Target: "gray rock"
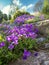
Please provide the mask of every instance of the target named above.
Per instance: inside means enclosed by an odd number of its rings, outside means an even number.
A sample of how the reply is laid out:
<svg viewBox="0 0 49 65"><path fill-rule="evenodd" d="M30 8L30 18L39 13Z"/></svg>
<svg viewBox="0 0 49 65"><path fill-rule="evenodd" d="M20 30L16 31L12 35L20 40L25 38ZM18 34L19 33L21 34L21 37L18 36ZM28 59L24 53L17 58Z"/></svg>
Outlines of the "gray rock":
<svg viewBox="0 0 49 65"><path fill-rule="evenodd" d="M40 43L44 41L46 39L42 37L40 39L39 37L36 41L38 42L36 43Z"/></svg>
<svg viewBox="0 0 49 65"><path fill-rule="evenodd" d="M46 60L42 62L41 65L49 65L49 60Z"/></svg>
<svg viewBox="0 0 49 65"><path fill-rule="evenodd" d="M49 60L45 61L44 60L44 65L49 65Z"/></svg>
<svg viewBox="0 0 49 65"><path fill-rule="evenodd" d="M45 52L42 51L38 53L40 54L37 56L37 58L40 63L44 60L47 59L48 56L47 55Z"/></svg>
<svg viewBox="0 0 49 65"><path fill-rule="evenodd" d="M36 26L40 26L49 24L49 20L44 20L42 21L36 22L35 24Z"/></svg>
<svg viewBox="0 0 49 65"><path fill-rule="evenodd" d="M33 61L33 65L40 65L40 63L37 59L34 63Z"/></svg>
<svg viewBox="0 0 49 65"><path fill-rule="evenodd" d="M38 27L38 28L40 32L41 33L45 36L48 36L49 34L49 24L45 24L47 25L42 25Z"/></svg>
<svg viewBox="0 0 49 65"><path fill-rule="evenodd" d="M49 43L46 43L45 46L45 48L49 48Z"/></svg>

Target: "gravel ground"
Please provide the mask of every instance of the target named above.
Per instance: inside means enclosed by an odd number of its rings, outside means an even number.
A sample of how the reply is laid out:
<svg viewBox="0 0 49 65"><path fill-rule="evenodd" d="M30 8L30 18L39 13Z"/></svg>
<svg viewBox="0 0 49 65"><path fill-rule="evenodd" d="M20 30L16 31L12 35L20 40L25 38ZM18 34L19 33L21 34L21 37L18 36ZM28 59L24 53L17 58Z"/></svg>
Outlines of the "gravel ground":
<svg viewBox="0 0 49 65"><path fill-rule="evenodd" d="M36 58L33 53L29 58L28 56L27 60L23 60L22 58L17 60L17 61L14 62L9 64L10 65L49 65L49 52L47 51L42 50L38 52L38 56Z"/></svg>

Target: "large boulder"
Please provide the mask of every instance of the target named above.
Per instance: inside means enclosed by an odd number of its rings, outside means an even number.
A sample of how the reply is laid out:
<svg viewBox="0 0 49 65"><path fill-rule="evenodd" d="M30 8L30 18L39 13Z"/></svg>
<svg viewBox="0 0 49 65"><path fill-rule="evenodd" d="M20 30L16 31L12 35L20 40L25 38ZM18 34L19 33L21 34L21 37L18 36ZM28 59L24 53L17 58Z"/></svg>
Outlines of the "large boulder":
<svg viewBox="0 0 49 65"><path fill-rule="evenodd" d="M41 34L45 35L45 36L49 35L49 20L45 20L43 21L37 22L35 25L37 26Z"/></svg>

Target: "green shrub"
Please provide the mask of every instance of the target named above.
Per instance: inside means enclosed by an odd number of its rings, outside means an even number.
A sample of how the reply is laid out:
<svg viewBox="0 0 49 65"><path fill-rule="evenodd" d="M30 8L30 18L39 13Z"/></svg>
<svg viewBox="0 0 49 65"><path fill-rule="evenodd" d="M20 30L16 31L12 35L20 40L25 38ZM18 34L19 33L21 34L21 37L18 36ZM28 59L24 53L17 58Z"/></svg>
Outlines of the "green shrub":
<svg viewBox="0 0 49 65"><path fill-rule="evenodd" d="M43 6L42 13L48 15L49 15L49 4L47 4L44 8Z"/></svg>
<svg viewBox="0 0 49 65"><path fill-rule="evenodd" d="M45 19L49 19L49 15L45 15Z"/></svg>

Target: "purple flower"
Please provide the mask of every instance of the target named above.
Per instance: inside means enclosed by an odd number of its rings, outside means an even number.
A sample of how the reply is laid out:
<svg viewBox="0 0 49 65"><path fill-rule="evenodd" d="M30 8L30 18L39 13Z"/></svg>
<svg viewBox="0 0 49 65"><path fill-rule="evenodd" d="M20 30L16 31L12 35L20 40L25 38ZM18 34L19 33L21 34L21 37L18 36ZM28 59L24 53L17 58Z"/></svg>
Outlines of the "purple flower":
<svg viewBox="0 0 49 65"><path fill-rule="evenodd" d="M41 14L40 19L43 20L45 19L43 14L42 16Z"/></svg>
<svg viewBox="0 0 49 65"><path fill-rule="evenodd" d="M30 38L35 39L37 36L37 34L33 32L31 32L28 34Z"/></svg>
<svg viewBox="0 0 49 65"><path fill-rule="evenodd" d="M5 43L3 42L0 43L0 48L4 47L5 45Z"/></svg>
<svg viewBox="0 0 49 65"><path fill-rule="evenodd" d="M18 44L18 40L14 40L13 42L16 46Z"/></svg>
<svg viewBox="0 0 49 65"><path fill-rule="evenodd" d="M35 17L31 15L27 15L25 14L23 15L22 15L16 18L15 21L15 22L19 23L17 24L23 23L27 20L34 18Z"/></svg>
<svg viewBox="0 0 49 65"><path fill-rule="evenodd" d="M15 45L17 45L18 44L18 40L21 39L23 36L24 38L32 38L32 39L35 39L37 36L38 29L33 24L24 24L22 26L15 26L12 29L9 30L6 40L9 42L14 44L9 46L9 49L11 47L11 49L14 48ZM28 14L27 17L28 17ZM24 16L25 17L25 15ZM12 31L12 32L11 31ZM13 46L14 45L14 46ZM28 51L27 51L28 52Z"/></svg>
<svg viewBox="0 0 49 65"><path fill-rule="evenodd" d="M8 47L9 50L12 50L14 47L13 43L12 45L11 43Z"/></svg>
<svg viewBox="0 0 49 65"><path fill-rule="evenodd" d="M34 31L36 33L40 32L39 31L38 28L35 28Z"/></svg>
<svg viewBox="0 0 49 65"><path fill-rule="evenodd" d="M34 56L38 56L38 52L36 52L35 51Z"/></svg>
<svg viewBox="0 0 49 65"><path fill-rule="evenodd" d="M23 59L27 59L27 56L28 58L31 54L31 52L26 50L24 50L23 57Z"/></svg>
<svg viewBox="0 0 49 65"><path fill-rule="evenodd" d="M10 43L11 39L9 36L8 36L6 37L7 41L9 41Z"/></svg>

